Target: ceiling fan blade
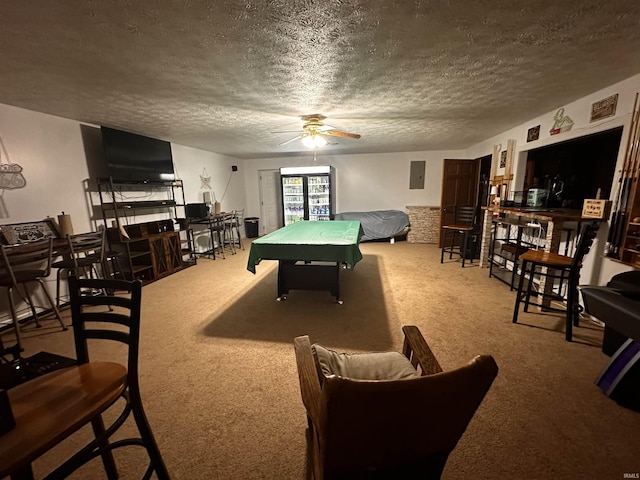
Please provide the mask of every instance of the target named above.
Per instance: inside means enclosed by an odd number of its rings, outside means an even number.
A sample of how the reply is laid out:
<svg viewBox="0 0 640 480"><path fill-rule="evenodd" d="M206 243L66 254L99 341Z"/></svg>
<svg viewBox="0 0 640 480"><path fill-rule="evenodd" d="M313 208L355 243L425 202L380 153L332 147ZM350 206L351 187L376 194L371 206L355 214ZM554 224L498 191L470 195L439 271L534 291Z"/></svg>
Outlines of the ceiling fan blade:
<svg viewBox="0 0 640 480"><path fill-rule="evenodd" d="M301 138L302 138L303 135L299 135L295 137L279 144L281 146L286 145L295 141Z"/></svg>
<svg viewBox="0 0 640 480"><path fill-rule="evenodd" d="M340 137L359 139L361 136L360 134L356 134L344 132L333 130L327 130L322 132L324 135Z"/></svg>

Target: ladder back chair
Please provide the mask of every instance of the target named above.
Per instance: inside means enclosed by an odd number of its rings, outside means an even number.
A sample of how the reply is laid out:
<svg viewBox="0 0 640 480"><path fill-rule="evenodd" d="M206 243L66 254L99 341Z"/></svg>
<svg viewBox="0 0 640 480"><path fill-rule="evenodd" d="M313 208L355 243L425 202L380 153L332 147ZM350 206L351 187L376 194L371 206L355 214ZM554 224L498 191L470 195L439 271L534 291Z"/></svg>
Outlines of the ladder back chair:
<svg viewBox="0 0 640 480"><path fill-rule="evenodd" d="M550 311L558 311L565 312L565 339L571 342L573 333L573 326L579 326L579 318L582 308L579 302L578 287L583 260L588 253L597 234L600 225L599 222L590 222L583 227L573 256L563 255L542 250L529 250L520 256L522 265L516 298L512 322L517 323L521 303L524 303L524 312L528 312L532 296L539 297L544 301L549 301L549 305L536 305ZM544 281L546 291L536 290L534 280L536 276ZM550 301L557 301L565 304L565 309L550 306ZM557 292L552 291L553 282L557 283ZM551 285L545 284L552 281Z"/></svg>
<svg viewBox="0 0 640 480"><path fill-rule="evenodd" d="M405 337L402 352L351 354L337 353L316 344L312 345L308 336L295 337L294 347L302 400L306 409L308 422L307 439L310 446L308 463L312 469L314 480L368 478L440 478L449 455L455 448L498 373L498 368L492 356L476 356L467 365L444 372L416 326L402 326Z"/></svg>
<svg viewBox="0 0 640 480"><path fill-rule="evenodd" d="M4 349L5 354L12 354L16 359L22 350L20 328L14 293L19 292L19 287L23 286L24 299L30 309L37 327L40 327L37 310L29 288L31 283L39 285L63 330L67 330L52 298L44 283L44 279L50 275L53 251L53 238L30 243L11 245L0 245L0 286L7 289L9 305L16 342L13 347Z"/></svg>
<svg viewBox="0 0 640 480"><path fill-rule="evenodd" d="M77 365L46 374L12 388L8 394L16 425L0 438L0 479L10 475L14 478L33 478L30 464L60 442L91 423L95 438L52 471L44 478L51 480L67 478L88 462L101 458L108 479L119 478L112 450L126 446L142 446L148 454L149 463L140 477L148 480L154 472L158 479L166 480L169 476L143 409L138 380L138 360L140 331L141 281L77 278L73 272L69 278L71 308ZM127 346L125 351L117 350L118 355L126 355L126 361L95 361L90 359L90 351L101 341L121 343ZM124 434L115 434L131 414L138 431L135 438L122 438ZM120 415L106 428L101 415L112 408ZM118 293L106 295L83 295L88 290Z"/></svg>
<svg viewBox="0 0 640 480"><path fill-rule="evenodd" d="M102 275L98 274L97 266L104 270L106 263L105 258L105 234L106 230L103 229L97 232L93 232L71 235L67 235L67 251L65 257L61 260L54 262L52 266L57 269L56 280L56 305L60 307L61 289L61 282L63 274L69 275L73 272L77 276L83 276L91 278L98 278Z"/></svg>

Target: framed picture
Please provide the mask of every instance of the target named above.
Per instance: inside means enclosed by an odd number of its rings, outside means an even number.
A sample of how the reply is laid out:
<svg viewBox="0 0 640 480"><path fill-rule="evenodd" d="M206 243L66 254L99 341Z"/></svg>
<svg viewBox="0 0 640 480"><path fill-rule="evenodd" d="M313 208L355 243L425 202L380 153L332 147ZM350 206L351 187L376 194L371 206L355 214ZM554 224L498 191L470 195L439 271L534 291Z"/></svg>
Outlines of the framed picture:
<svg viewBox="0 0 640 480"><path fill-rule="evenodd" d="M27 243L50 238L59 238L57 228L52 219L45 219L40 221L19 223L0 225L1 242L9 245Z"/></svg>
<svg viewBox="0 0 640 480"><path fill-rule="evenodd" d="M616 94L599 101L592 104L590 122L598 121L599 120L615 115L616 111L618 98L618 94Z"/></svg>
<svg viewBox="0 0 640 480"><path fill-rule="evenodd" d="M528 128L527 138L527 142L529 142L534 141L539 139L540 129L540 125L538 125L529 129Z"/></svg>
<svg viewBox="0 0 640 480"><path fill-rule="evenodd" d="M499 167L501 168L505 168L506 166L507 151L505 150L500 152L500 160Z"/></svg>

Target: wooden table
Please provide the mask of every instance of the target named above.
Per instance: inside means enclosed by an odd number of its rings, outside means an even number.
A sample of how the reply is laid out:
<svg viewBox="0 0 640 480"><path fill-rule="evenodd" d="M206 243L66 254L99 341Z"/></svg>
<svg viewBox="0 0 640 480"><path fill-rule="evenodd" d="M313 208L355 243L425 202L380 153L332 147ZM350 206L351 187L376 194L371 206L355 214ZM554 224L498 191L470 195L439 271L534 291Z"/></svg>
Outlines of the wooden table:
<svg viewBox="0 0 640 480"><path fill-rule="evenodd" d="M10 475L12 479L32 479L31 463L53 447L88 423L98 412L102 412L117 399L126 387L127 369L122 365L111 362L92 362L85 364L56 371L34 379L10 389L8 395L16 425L13 429L0 437L0 479Z"/></svg>

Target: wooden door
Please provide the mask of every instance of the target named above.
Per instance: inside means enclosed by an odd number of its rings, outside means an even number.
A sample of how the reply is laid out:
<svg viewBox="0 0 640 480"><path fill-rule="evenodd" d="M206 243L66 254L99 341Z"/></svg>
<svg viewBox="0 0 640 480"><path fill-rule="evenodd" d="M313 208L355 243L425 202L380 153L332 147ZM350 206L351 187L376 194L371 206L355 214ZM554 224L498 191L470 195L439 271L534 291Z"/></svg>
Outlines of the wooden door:
<svg viewBox="0 0 640 480"><path fill-rule="evenodd" d="M453 224L455 221L455 206L476 206L478 196L479 174L479 160L449 159L444 160L441 202L441 226L447 224ZM439 241L439 245L441 248L443 239L441 234Z"/></svg>

